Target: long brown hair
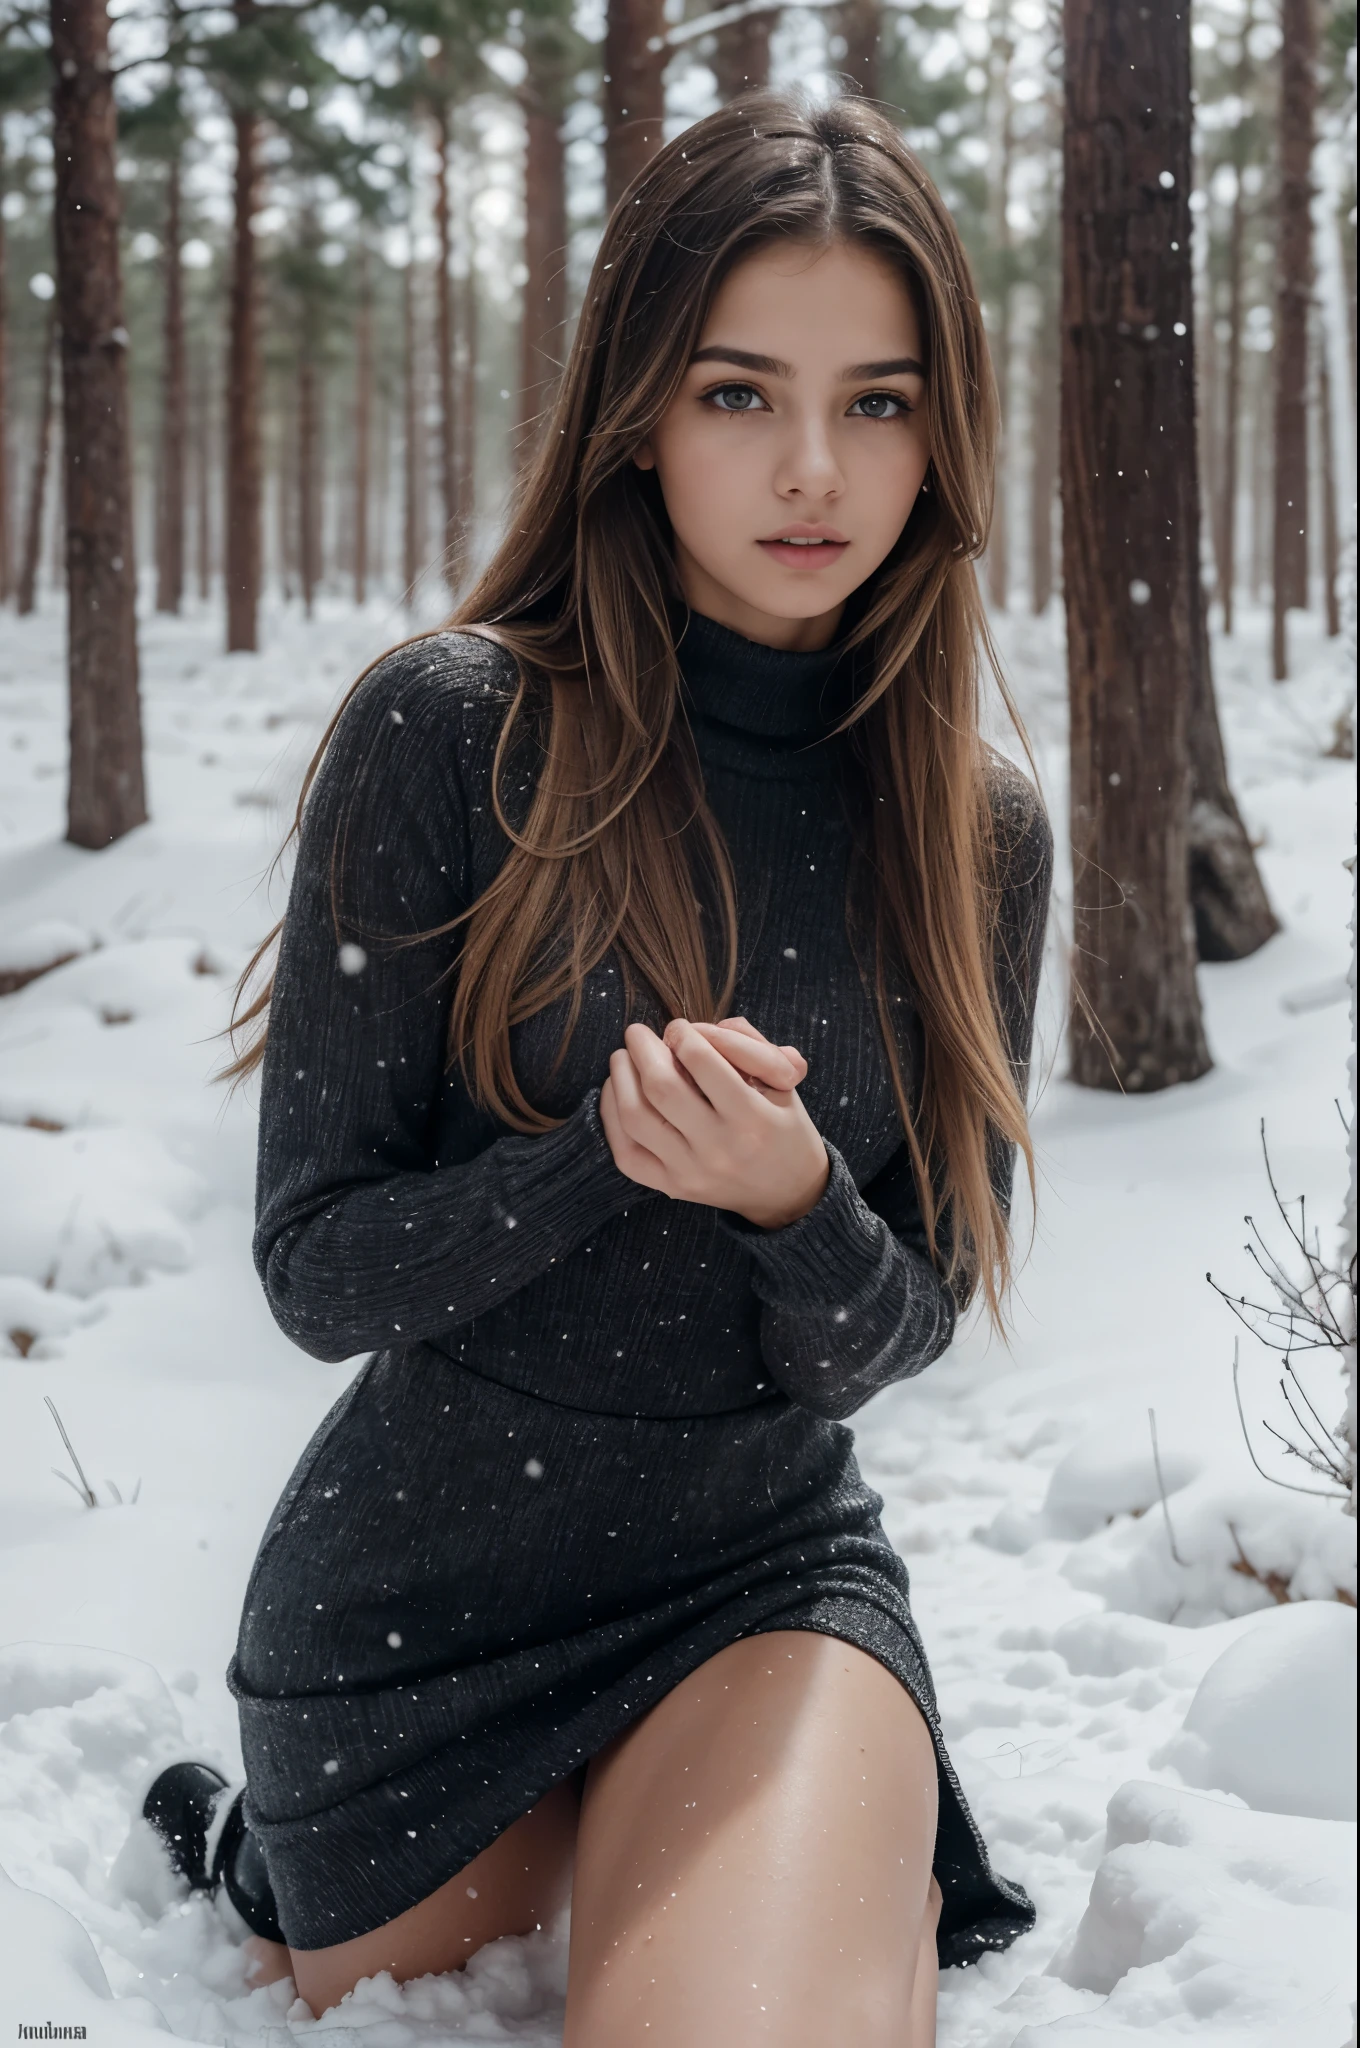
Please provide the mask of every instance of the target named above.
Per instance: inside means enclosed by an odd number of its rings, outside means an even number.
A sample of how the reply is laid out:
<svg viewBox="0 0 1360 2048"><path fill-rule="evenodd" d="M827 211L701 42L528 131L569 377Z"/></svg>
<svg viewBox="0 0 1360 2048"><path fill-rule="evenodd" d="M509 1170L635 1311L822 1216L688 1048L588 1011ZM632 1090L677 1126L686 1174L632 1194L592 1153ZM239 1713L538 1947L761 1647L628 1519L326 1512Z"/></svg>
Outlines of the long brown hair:
<svg viewBox="0 0 1360 2048"><path fill-rule="evenodd" d="M862 871L870 877L871 981L930 1241L963 1296L980 1280L996 1328L1011 1275L1008 1223L988 1174L989 1151L999 1140L1019 1145L1034 1189L1033 1152L999 1014L993 959L999 888L987 755L979 730L981 653L992 654L974 571L990 522L997 406L978 300L956 228L923 168L882 113L855 99L816 108L794 95L761 92L693 125L649 164L614 208L594 265L568 364L497 551L448 625L488 635L515 656L519 682L502 729L496 767L498 817L511 846L499 873L463 917L448 1042L474 1096L510 1127L534 1133L555 1121L527 1099L512 1067L510 1027L566 998L568 1037L579 1013L583 977L610 951L669 1016L721 1017L736 981L737 908L727 852L708 807L680 696L670 531L656 479L631 460L676 394L720 283L737 262L768 242L848 240L887 259L910 289L923 329L931 477L893 553L857 597L852 636L869 678L845 724L865 789ZM528 816L516 827L500 809L501 769L511 745L531 732L542 757ZM906 974L926 1048L912 1105L891 990ZM228 1073L243 1075L261 1058L268 986L232 1022L257 1031ZM334 727L332 723L305 778L298 817ZM998 670L997 679L1018 732L1021 722Z"/></svg>

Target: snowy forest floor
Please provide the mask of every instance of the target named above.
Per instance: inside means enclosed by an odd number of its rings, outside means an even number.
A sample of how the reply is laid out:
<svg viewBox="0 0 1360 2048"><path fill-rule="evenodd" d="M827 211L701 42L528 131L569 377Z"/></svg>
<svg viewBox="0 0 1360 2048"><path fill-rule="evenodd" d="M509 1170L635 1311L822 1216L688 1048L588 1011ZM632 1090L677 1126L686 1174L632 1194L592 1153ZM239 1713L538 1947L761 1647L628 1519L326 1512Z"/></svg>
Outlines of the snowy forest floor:
<svg viewBox="0 0 1360 2048"><path fill-rule="evenodd" d="M1355 1526L1330 1502L1278 1491L1252 1470L1233 1404L1234 1318L1204 1277L1259 1296L1243 1213L1282 1247L1261 1153L1334 1251L1344 1188L1348 954L1354 767L1325 754L1349 688L1347 649L1295 619L1296 681L1269 683L1264 615L1247 613L1239 639L1214 650L1232 774L1284 930L1250 961L1200 971L1213 1071L1149 1100L1078 1090L1062 1078L1069 879L1065 848L1065 692L1059 618L1001 620L1001 638L1059 837L1058 886L1034 1072L1038 1229L1020 1277L1011 1352L970 1326L928 1376L879 1397L855 1419L861 1458L911 1575L953 1754L1000 1868L1025 1882L1039 1906L1033 1934L942 1985L940 2048L1091 2048L1194 2037L1228 2048L1337 2048L1352 2035ZM270 615L262 657L221 656L217 615L144 622L145 711L152 823L99 855L63 844L65 730L59 619L4 622L0 665L0 970L77 955L0 1002L0 1544L0 2005L8 2022L86 2027L99 2048L144 2048L156 2032L231 2046L310 2035L284 1987L247 1993L227 1909L179 1894L132 1816L155 1769L188 1752L240 1769L225 1678L245 1578L268 1513L303 1443L351 1374L296 1353L272 1326L249 1260L254 1104L209 1086L234 975L272 918L262 883L302 768L344 683L405 626L395 609ZM369 1985L319 2026L369 2047L559 2040L565 1948L560 1930L485 1950L462 1977ZM1244 1409L1266 1469L1283 1467L1260 1423L1285 1423L1272 1354L1242 1335ZM53 1399L101 1503L90 1512L52 1471L69 1465L43 1396ZM1303 1374L1327 1424L1341 1413L1340 1380L1328 1360ZM1155 1410L1175 1555L1153 1472L1148 1410Z"/></svg>

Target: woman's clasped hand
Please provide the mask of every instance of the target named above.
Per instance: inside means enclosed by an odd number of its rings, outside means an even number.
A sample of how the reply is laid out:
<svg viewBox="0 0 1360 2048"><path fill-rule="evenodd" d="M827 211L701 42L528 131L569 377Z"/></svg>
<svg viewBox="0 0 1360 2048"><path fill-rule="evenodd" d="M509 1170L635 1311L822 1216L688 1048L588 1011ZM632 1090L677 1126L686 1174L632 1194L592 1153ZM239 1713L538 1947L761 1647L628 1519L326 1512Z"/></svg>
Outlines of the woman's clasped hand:
<svg viewBox="0 0 1360 2048"><path fill-rule="evenodd" d="M795 1047L774 1045L742 1017L711 1024L672 1019L661 1036L643 1023L628 1026L624 1046L613 1054L600 1102L601 1119L615 1163L628 1178L667 1197L725 1209L764 1229L782 1228L811 1211L825 1190L830 1170L825 1144L797 1093L808 1066Z"/></svg>

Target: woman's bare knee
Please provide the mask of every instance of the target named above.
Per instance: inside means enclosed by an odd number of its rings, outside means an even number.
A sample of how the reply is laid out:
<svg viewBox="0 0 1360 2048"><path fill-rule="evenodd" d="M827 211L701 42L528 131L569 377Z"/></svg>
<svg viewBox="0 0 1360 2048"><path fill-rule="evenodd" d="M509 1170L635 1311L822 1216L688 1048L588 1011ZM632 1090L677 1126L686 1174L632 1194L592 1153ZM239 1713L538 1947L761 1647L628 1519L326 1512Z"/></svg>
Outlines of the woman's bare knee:
<svg viewBox="0 0 1360 2048"><path fill-rule="evenodd" d="M569 1900L579 1798L573 1782L557 1787L469 1864L429 1896L388 1923L350 1941L323 1949L291 1951L292 1972L299 1994L317 2016L337 2004L361 1979L388 1972L399 1982L460 1967L483 1946L506 1935L523 1934L551 1921Z"/></svg>
<svg viewBox="0 0 1360 2048"><path fill-rule="evenodd" d="M862 2048L905 2048L917 1944L925 1922L936 1809L935 1751L919 1711L896 1679L865 1653L831 1638L787 1631L746 1639L701 1667L598 1763L586 1785L574 1907L566 2048L609 2048L644 2037L659 2045L716 2037L714 2027L744 2041L813 2042L851 2028ZM821 2010L834 1984L837 2013Z"/></svg>

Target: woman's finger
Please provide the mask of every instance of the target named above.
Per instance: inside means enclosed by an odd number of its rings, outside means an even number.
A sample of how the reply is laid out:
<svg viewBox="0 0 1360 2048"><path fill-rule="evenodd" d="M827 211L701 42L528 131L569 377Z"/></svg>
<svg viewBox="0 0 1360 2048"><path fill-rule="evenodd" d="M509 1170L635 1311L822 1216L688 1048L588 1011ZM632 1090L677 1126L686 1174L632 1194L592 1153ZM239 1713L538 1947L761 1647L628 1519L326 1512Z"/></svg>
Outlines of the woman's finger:
<svg viewBox="0 0 1360 2048"><path fill-rule="evenodd" d="M710 1034L683 1020L674 1020L667 1028L666 1043L716 1115L728 1122L751 1117L754 1108L753 1097L763 1101L767 1098L762 1087L753 1088L719 1047L713 1044ZM781 1092L788 1093L788 1069L780 1054L776 1058L784 1069ZM742 1039L743 1059L753 1059L756 1049ZM774 1048L763 1048L765 1055L773 1054Z"/></svg>
<svg viewBox="0 0 1360 2048"><path fill-rule="evenodd" d="M696 1032L740 1073L775 1090L786 1092L796 1087L805 1074L805 1065L800 1061L796 1066L782 1050L760 1037L738 1033L721 1025L685 1024L682 1028ZM666 1041L672 1043L671 1036L681 1025L682 1020L677 1020L667 1028Z"/></svg>
<svg viewBox="0 0 1360 2048"><path fill-rule="evenodd" d="M711 1134L713 1111L708 1098L676 1058L673 1051L648 1026L631 1024L625 1032L625 1045L633 1063L641 1093L653 1111L671 1127L678 1140L688 1145L702 1145Z"/></svg>
<svg viewBox="0 0 1360 2048"><path fill-rule="evenodd" d="M670 1172L681 1166L689 1149L688 1137L676 1118L680 1111L668 1115L653 1097L643 1063L653 1058L649 1049L631 1038L636 1027L629 1027L630 1045L612 1054L610 1066L622 1123L629 1136L655 1154ZM672 1075L675 1095L680 1096L683 1109L685 1094L700 1106L705 1116L712 1115L699 1093L684 1075ZM674 1068L673 1057L650 1032L654 1047L661 1052L669 1067ZM661 1092L653 1080L651 1088Z"/></svg>
<svg viewBox="0 0 1360 2048"><path fill-rule="evenodd" d="M744 1019L726 1019L716 1025L702 1024L695 1025L741 1070L770 1086L783 1090L801 1085L808 1072L807 1062L799 1050L791 1045L776 1046ZM756 1069L750 1057L758 1047L783 1056L792 1078L771 1080L764 1068Z"/></svg>
<svg viewBox="0 0 1360 2048"><path fill-rule="evenodd" d="M669 1176L664 1162L630 1135L623 1124L612 1072L602 1087L600 1097L600 1118L614 1162L620 1171L639 1184L661 1192L669 1192Z"/></svg>

